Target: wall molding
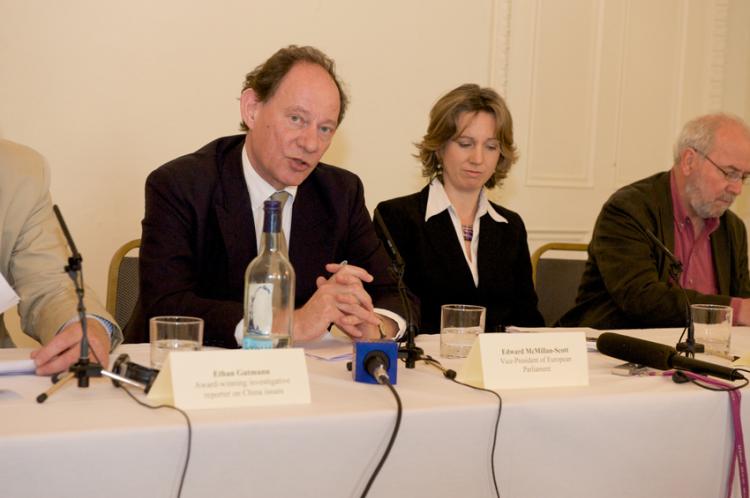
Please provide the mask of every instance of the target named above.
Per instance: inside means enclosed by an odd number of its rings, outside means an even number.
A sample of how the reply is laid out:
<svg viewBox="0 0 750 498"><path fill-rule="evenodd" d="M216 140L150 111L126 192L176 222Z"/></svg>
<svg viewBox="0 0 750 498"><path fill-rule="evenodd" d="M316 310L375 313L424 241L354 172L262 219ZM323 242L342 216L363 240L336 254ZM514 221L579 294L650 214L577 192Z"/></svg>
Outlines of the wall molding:
<svg viewBox="0 0 750 498"><path fill-rule="evenodd" d="M726 68L726 56L729 27L729 0L714 0L711 4L711 23L709 29L706 69L707 84L706 89L706 103L708 111L715 111L723 107L724 79Z"/></svg>
<svg viewBox="0 0 750 498"><path fill-rule="evenodd" d="M602 28L604 12L604 2L592 2L593 17L595 24L591 27L588 57L589 66L586 80L591 84L592 96L587 102L585 129L581 131L583 136L588 137L584 164L579 172L558 174L542 173L535 167L533 131L536 117L535 110L535 96L537 89L536 75L539 64L537 47L541 44L540 18L542 7L542 0L536 0L533 5L533 46L531 50L531 58L532 62L528 78L531 90L527 107L529 120L526 132L528 146L525 179L525 185L531 187L556 188L585 188L589 189L594 187L594 178L598 122L597 112L598 108L598 99L601 83L601 67L603 36Z"/></svg>
<svg viewBox="0 0 750 498"><path fill-rule="evenodd" d="M492 23L490 37L489 86L496 89L503 96L507 96L508 80L509 52L510 48L511 22L512 9L511 0L493 0L492 5Z"/></svg>
<svg viewBox="0 0 750 498"><path fill-rule="evenodd" d="M591 237L591 229L583 229L571 227L566 228L534 227L527 228L527 236L530 246L537 247L545 243L552 242L565 242L588 243Z"/></svg>

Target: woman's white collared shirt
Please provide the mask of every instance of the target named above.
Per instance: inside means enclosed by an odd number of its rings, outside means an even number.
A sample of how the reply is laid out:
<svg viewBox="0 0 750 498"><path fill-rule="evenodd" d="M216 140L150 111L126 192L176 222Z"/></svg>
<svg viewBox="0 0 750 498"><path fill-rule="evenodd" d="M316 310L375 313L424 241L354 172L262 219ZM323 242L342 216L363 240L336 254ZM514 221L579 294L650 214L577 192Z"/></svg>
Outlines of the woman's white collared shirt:
<svg viewBox="0 0 750 498"><path fill-rule="evenodd" d="M480 192L477 211L473 223L473 236L470 244L471 258L470 260L465 250L463 231L460 220L456 211L446 193L443 184L435 177L431 182L429 188L425 217L425 223L432 217L448 210L450 217L455 229L455 233L476 286L478 286L478 268L477 257L480 229L480 218L487 213L493 221L500 223L507 223L507 220L494 209L487 198L484 187Z"/></svg>

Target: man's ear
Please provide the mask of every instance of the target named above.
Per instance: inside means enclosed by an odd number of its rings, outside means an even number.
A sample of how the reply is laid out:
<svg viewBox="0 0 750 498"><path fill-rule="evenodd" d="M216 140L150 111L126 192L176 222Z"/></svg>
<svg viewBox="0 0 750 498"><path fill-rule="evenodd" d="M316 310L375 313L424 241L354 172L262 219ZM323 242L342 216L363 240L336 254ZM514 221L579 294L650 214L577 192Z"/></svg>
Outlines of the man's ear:
<svg viewBox="0 0 750 498"><path fill-rule="evenodd" d="M684 176L689 176L694 171L697 166L698 159L698 154L694 149L690 147L686 147L682 154L680 158L679 167L681 171Z"/></svg>
<svg viewBox="0 0 750 498"><path fill-rule="evenodd" d="M255 116L261 103L257 96L256 92L253 89L249 88L243 91L240 98L240 107L242 120L249 129L252 130L255 124Z"/></svg>

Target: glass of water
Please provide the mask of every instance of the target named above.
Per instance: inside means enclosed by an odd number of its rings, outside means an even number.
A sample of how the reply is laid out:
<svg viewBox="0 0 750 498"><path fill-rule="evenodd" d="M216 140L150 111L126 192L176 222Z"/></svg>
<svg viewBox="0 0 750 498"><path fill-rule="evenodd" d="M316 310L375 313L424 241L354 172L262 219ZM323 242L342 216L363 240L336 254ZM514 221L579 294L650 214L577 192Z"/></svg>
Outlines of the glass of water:
<svg viewBox="0 0 750 498"><path fill-rule="evenodd" d="M201 349L204 323L201 318L182 316L159 316L150 319L150 330L151 364L152 368L161 369L168 353L182 351L196 351Z"/></svg>
<svg viewBox="0 0 750 498"><path fill-rule="evenodd" d="M446 304L441 307L440 350L443 358L463 358L467 357L478 334L484 333L486 309L482 306L453 304Z"/></svg>
<svg viewBox="0 0 750 498"><path fill-rule="evenodd" d="M696 342L704 345L705 349L705 353L725 358L730 358L731 334L733 311L730 306L706 304L693 304L690 308Z"/></svg>

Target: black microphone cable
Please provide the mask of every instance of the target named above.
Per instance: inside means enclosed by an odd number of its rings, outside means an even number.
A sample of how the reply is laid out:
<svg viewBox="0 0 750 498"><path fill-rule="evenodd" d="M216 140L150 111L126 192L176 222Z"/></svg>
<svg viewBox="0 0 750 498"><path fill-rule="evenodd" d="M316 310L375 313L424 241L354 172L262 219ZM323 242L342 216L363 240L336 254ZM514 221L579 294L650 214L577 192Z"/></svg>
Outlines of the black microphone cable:
<svg viewBox="0 0 750 498"><path fill-rule="evenodd" d="M187 435L187 449L179 486L177 498L180 498L182 491L190 459L192 442L192 425L188 414L183 410L175 406L167 404L151 405L142 401L137 398L122 383L116 386L122 388L135 402L144 407L155 410L163 408L167 408L172 409L180 413L186 420L188 430ZM90 351L93 355L97 363L102 364L95 350L91 347Z"/></svg>
<svg viewBox="0 0 750 498"><path fill-rule="evenodd" d="M455 370L447 369L437 360L431 356L423 354L419 359L432 366L440 370L445 377L455 383L475 390L487 392L492 394L498 398L498 410L494 428L490 458L490 464L494 489L497 497L500 498L500 494L496 474L495 465L494 463L496 450L499 425L503 404L500 394L492 390L471 385L460 381L456 379L457 373Z"/></svg>
<svg viewBox="0 0 750 498"><path fill-rule="evenodd" d="M389 441L385 450L380 460L368 481L361 495L362 498L366 497L372 485L388 457L399 431L403 410L402 402L396 390L391 383L387 374L379 376L376 380L381 384L387 386L395 398L397 405L397 413L396 422Z"/></svg>
<svg viewBox="0 0 750 498"><path fill-rule="evenodd" d="M192 434L192 426L188 414L183 410L175 406L167 404L153 405L143 402L133 395L128 388L123 385L119 386L137 403L143 407L155 410L163 408L173 409L181 414L186 420L188 430L187 449L179 486L178 491L177 498L180 498L189 464L191 452Z"/></svg>

